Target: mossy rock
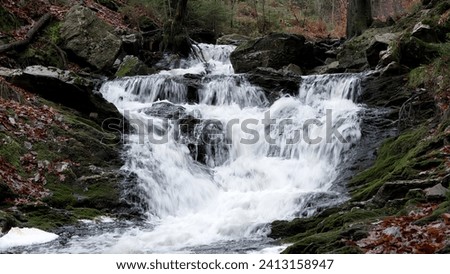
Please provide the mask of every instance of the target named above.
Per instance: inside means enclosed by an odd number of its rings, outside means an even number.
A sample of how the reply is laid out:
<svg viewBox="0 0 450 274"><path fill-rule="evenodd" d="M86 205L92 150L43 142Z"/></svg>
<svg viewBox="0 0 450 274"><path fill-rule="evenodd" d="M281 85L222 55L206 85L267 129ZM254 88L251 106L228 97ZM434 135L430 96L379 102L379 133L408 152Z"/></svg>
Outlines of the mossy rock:
<svg viewBox="0 0 450 274"><path fill-rule="evenodd" d="M52 208L45 206L37 206L35 207L31 206L21 207L21 210L24 214L25 218L27 219L26 226L31 227L38 228L43 230L50 231L55 229L66 225L75 224L78 220L73 214L68 211L62 209L58 209Z"/></svg>
<svg viewBox="0 0 450 274"><path fill-rule="evenodd" d="M328 253L337 254L355 254L364 253L358 247L352 246L346 244L342 237L342 231L338 230L333 230L333 231L311 235L307 235L287 248L282 252L285 254L330 254Z"/></svg>
<svg viewBox="0 0 450 274"><path fill-rule="evenodd" d="M115 75L120 78L121 77L129 76L144 75L148 75L153 73L156 71L153 69L151 69L141 61L138 57L128 55L126 56L125 56Z"/></svg>
<svg viewBox="0 0 450 274"><path fill-rule="evenodd" d="M354 188L351 192L353 199L358 201L370 199L378 190L383 184L389 180L414 178L418 172L410 167L415 162L414 157L419 155L424 152L429 141L420 142L427 132L425 126L420 128L406 132L394 138L388 139L379 149L377 158L373 166L355 176L349 183L349 187Z"/></svg>

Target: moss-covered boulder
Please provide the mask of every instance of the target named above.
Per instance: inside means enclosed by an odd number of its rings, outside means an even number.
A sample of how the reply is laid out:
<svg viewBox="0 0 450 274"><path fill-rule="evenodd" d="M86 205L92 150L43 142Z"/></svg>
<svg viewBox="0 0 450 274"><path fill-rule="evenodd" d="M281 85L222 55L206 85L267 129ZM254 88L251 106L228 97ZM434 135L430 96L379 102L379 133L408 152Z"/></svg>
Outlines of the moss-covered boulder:
<svg viewBox="0 0 450 274"><path fill-rule="evenodd" d="M76 5L71 8L67 14L61 26L61 38L63 42L63 48L69 51L86 62L99 70L106 69L112 65L121 48L122 40L114 34L113 27L100 20L92 10L86 7Z"/></svg>
<svg viewBox="0 0 450 274"><path fill-rule="evenodd" d="M155 72L155 70L151 69L145 64L137 57L135 56L134 56L129 55L125 56L116 73L116 77L134 76L139 75L147 75L151 74Z"/></svg>

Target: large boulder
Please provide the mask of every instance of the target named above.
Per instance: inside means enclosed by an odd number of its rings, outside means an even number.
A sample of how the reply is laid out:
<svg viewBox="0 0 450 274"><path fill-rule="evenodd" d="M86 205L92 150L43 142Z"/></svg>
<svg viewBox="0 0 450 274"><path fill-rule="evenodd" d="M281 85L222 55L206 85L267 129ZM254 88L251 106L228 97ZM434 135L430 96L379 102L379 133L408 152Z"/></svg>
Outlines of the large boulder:
<svg viewBox="0 0 450 274"><path fill-rule="evenodd" d="M230 57L234 70L238 73L243 73L248 72L259 67L269 67L275 69L280 69L292 63L306 69L310 69L318 65L314 57L314 47L312 43L308 43L303 36L284 34L271 34L264 37L245 42L233 51Z"/></svg>
<svg viewBox="0 0 450 274"><path fill-rule="evenodd" d="M415 25L411 34L411 36L415 37L425 42L434 43L440 42L439 41L436 31L429 25L420 22Z"/></svg>
<svg viewBox="0 0 450 274"><path fill-rule="evenodd" d="M114 105L108 102L99 94L93 92L94 87L99 84L99 80L85 78L72 72L51 67L35 66L31 66L21 70L16 70L1 68L0 75L10 82L28 91L35 93L48 100L65 105L78 111L90 118L99 124L108 119L116 119L116 122L124 120Z"/></svg>
<svg viewBox="0 0 450 274"><path fill-rule="evenodd" d="M113 28L98 18L93 11L88 8L79 5L75 5L70 9L62 23L61 30L61 36L63 43L63 48L71 52L75 55L94 67L100 70L109 68L107 67L112 65L121 48L122 40L113 33Z"/></svg>
<svg viewBox="0 0 450 274"><path fill-rule="evenodd" d="M375 35L370 44L366 50L366 54L367 60L371 68L375 68L381 60L382 56L380 53L386 53L388 49L392 42L396 40L399 36L399 34L393 33L384 33L386 34Z"/></svg>

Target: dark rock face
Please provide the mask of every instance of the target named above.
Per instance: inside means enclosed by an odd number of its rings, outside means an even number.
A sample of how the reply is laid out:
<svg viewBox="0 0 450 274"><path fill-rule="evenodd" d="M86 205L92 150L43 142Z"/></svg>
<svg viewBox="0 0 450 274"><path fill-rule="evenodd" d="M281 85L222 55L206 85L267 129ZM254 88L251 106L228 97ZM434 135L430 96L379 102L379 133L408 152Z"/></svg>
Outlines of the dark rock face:
<svg viewBox="0 0 450 274"><path fill-rule="evenodd" d="M363 92L359 98L359 102L362 102L370 106L376 107L380 107L401 106L410 96L409 92L404 89L406 74L394 76L390 75L384 75L380 73L376 73L369 76L363 80L362 84L363 88Z"/></svg>
<svg viewBox="0 0 450 274"><path fill-rule="evenodd" d="M123 122L123 118L114 105L108 102L99 94L92 92L94 86L98 84L99 80L83 78L72 72L62 70L55 68L50 68L39 66L30 66L23 70L4 70L0 75L5 77L9 81L14 84L27 90L37 94L48 100L65 105L76 110L89 117L101 125L106 119L115 119L115 123Z"/></svg>
<svg viewBox="0 0 450 274"><path fill-rule="evenodd" d="M63 48L71 52L92 66L100 70L104 69L112 65L121 48L122 40L113 33L112 27L103 22L97 17L93 11L86 7L80 6L77 5L71 8L67 14L61 28L61 37L63 41Z"/></svg>
<svg viewBox="0 0 450 274"><path fill-rule="evenodd" d="M122 48L125 53L131 55L135 55L135 56L139 55L139 54L143 47L144 39L143 41L143 36L140 34L127 34L129 35L124 35L121 37L122 43Z"/></svg>
<svg viewBox="0 0 450 274"><path fill-rule="evenodd" d="M312 43L307 43L305 37L301 36L285 34L271 34L262 38L261 38L248 41L239 46L231 55L231 61L236 72L241 73L248 72L259 67L269 67L275 69L280 69L291 63L295 64L303 68L310 69L321 63L314 58L314 47Z"/></svg>
<svg viewBox="0 0 450 274"><path fill-rule="evenodd" d="M387 51L390 44L391 43L398 37L398 35L390 33L385 33L387 34L380 35L376 35L366 50L366 54L367 60L371 68L375 68L379 63L381 59L381 55L380 53L384 51Z"/></svg>
<svg viewBox="0 0 450 274"><path fill-rule="evenodd" d="M253 70L247 74L247 78L251 83L260 87L263 89L266 96L270 103L274 102L278 99L285 94L297 95L301 81L300 75L292 73L282 70L276 70L269 68L258 68Z"/></svg>
<svg viewBox="0 0 450 274"><path fill-rule="evenodd" d="M173 104L169 102L157 102L159 103L154 103L151 107L143 110L144 113L151 116L169 119L178 119L182 116L186 116L186 110L184 107Z"/></svg>
<svg viewBox="0 0 450 274"><path fill-rule="evenodd" d="M395 199L404 198L409 191L413 189L425 189L433 187L435 185L440 183L440 181L435 179L429 179L425 180L417 180L386 182L379 190L375 196L373 200L374 203L383 205L389 201Z"/></svg>
<svg viewBox="0 0 450 274"><path fill-rule="evenodd" d="M431 43L435 43L439 42L439 40L437 34L435 30L431 28L431 26L421 23L419 23L415 25L413 30L411 34L412 36L417 38L425 42Z"/></svg>
<svg viewBox="0 0 450 274"><path fill-rule="evenodd" d="M202 119L198 113L189 113L184 107L166 102L155 103L149 108L141 110L148 115L165 119L170 120L175 130L175 139L180 143L184 144L189 148L191 157L198 162L210 166L221 164L227 159L228 149L223 124L219 121L211 119ZM162 134L166 133L167 128L160 129Z"/></svg>
<svg viewBox="0 0 450 274"><path fill-rule="evenodd" d="M400 55L400 63L406 65L411 68L414 68L423 64L428 64L435 58L439 55L438 50L434 47L414 37L410 37L410 38L402 41L400 47L401 54Z"/></svg>

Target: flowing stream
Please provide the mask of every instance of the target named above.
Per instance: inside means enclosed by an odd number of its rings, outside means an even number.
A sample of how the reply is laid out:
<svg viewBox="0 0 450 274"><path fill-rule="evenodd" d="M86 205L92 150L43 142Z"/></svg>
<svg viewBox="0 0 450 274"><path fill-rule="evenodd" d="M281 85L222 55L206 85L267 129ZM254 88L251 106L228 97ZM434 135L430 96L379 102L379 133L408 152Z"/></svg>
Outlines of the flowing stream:
<svg viewBox="0 0 450 274"><path fill-rule="evenodd" d="M204 60L193 57L184 60L174 68L155 75L124 78L106 82L100 90L104 97L115 105L132 123L134 131L126 137L124 171L135 176L137 184L134 195L141 197L138 205L147 216L146 226L127 223L103 233L70 239L57 249L63 252L87 253L92 252L137 253L216 252L259 252L273 244L266 236L270 231L270 223L275 220L286 220L314 214L318 209L343 202L346 198L345 190L334 183L348 157L348 150L361 139L359 112L362 108L354 102L360 91L360 74L339 74L302 77L298 96L285 96L272 103L266 99L263 90L249 83L243 75L235 74L228 57L235 47L199 44ZM51 245L37 252L55 252ZM109 221L109 226L114 227L114 221ZM191 88L193 82L198 89Z"/></svg>

